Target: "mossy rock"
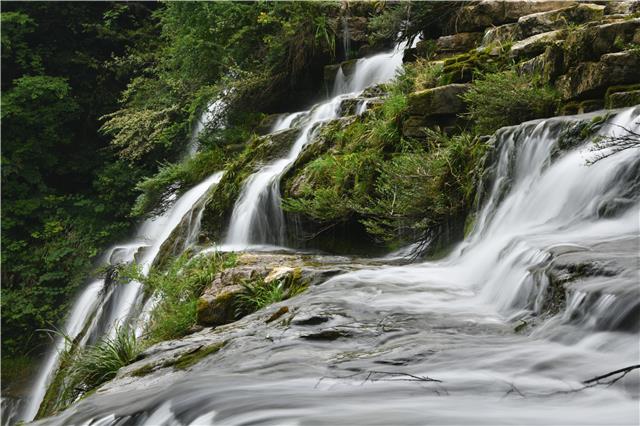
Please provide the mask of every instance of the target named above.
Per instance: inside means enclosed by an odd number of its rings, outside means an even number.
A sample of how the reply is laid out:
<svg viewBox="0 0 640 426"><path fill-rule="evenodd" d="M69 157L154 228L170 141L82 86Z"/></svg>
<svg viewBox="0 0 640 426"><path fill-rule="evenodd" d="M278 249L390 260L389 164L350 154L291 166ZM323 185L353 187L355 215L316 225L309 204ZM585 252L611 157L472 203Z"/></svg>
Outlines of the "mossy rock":
<svg viewBox="0 0 640 426"><path fill-rule="evenodd" d="M427 89L409 94L407 102L407 114L411 116L420 116L425 117L439 115L453 115L461 113L466 110L466 106L461 96L469 90L471 86L468 84L450 84L431 89Z"/></svg>
<svg viewBox="0 0 640 426"><path fill-rule="evenodd" d="M569 31L564 44L565 55L564 53L565 68L574 67L581 63L597 61L605 54L624 50L625 46L629 43L634 42L634 38L640 33L640 18L636 18L600 25L588 25L576 30Z"/></svg>
<svg viewBox="0 0 640 426"><path fill-rule="evenodd" d="M605 107L611 109L629 107L640 105L640 84L631 84L633 85L613 86L608 88L605 97Z"/></svg>
<svg viewBox="0 0 640 426"><path fill-rule="evenodd" d="M628 50L623 52L604 54L599 62L585 62L571 69L556 82L556 87L559 91L563 100L579 100L600 97L604 97L606 90L611 86L635 84L640 82L640 52Z"/></svg>
<svg viewBox="0 0 640 426"><path fill-rule="evenodd" d="M227 342L223 341L212 345L200 347L194 351L191 351L178 357L173 364L173 368L180 370L184 370L198 363L205 358L220 351L225 346Z"/></svg>

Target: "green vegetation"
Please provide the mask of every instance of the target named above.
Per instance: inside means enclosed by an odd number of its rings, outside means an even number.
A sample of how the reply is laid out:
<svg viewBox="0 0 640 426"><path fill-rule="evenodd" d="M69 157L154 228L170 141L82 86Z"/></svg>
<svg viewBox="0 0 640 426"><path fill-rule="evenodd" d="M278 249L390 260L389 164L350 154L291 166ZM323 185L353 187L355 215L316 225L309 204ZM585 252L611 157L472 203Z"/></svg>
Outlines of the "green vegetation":
<svg viewBox="0 0 640 426"><path fill-rule="evenodd" d="M37 355L47 341L44 334L34 330L48 328L61 320L76 289L88 276L93 258L108 244L130 229L129 211L136 197L135 182L155 168L154 164L144 164L134 167L119 160L110 147L108 139L99 134L99 117L117 108L119 94L138 70L127 65L117 66L118 59L135 51L142 44L152 45L157 33L150 19L156 5L137 3L12 3L3 4L2 19L2 336L2 356Z"/></svg>
<svg viewBox="0 0 640 426"><path fill-rule="evenodd" d="M519 74L514 71L505 71L500 73L487 74L475 81L473 87L462 96L469 106L469 116L475 123L477 131L483 134L489 134L501 127L516 124L533 119L547 117L553 115L558 105L559 97L556 91L546 85L539 77Z"/></svg>
<svg viewBox="0 0 640 426"><path fill-rule="evenodd" d="M206 285L211 283L218 272L235 264L235 255L214 253L192 257L191 253L187 252L177 258L167 266L165 270L153 268L147 276L139 278L146 287L148 293L158 298L158 302L152 313L145 335L146 342L155 342L184 336L190 328L196 324L196 308L197 300Z"/></svg>
<svg viewBox="0 0 640 426"><path fill-rule="evenodd" d="M333 61L335 21L339 8L336 2L296 3L292 2L132 3L13 3L2 5L2 140L2 300L3 356L41 352L45 335L34 332L60 322L75 291L91 273L93 260L106 246L124 237L133 225L133 216L159 213L170 189L185 190L232 159L252 133L263 112L288 107L315 94L314 81L319 89L323 64ZM179 162L200 111L223 93L228 106L199 137L204 152L184 165ZM228 125L222 130L214 126L223 120Z"/></svg>
<svg viewBox="0 0 640 426"><path fill-rule="evenodd" d="M300 271L296 270L293 274L288 275L281 279L265 282L263 278L258 278L254 280L246 281L242 283L242 291L238 296L234 308L237 317L241 317L249 314L270 305L295 296L306 290L308 284L301 280Z"/></svg>
<svg viewBox="0 0 640 426"><path fill-rule="evenodd" d="M108 337L104 338L93 345L79 350L74 343L67 339L65 349L60 358L60 366L49 388L38 413L38 418L53 414L65 408L80 396L96 388L105 382L114 378L120 368L133 362L142 351L142 347L131 327L124 325L116 328L116 332L113 338Z"/></svg>

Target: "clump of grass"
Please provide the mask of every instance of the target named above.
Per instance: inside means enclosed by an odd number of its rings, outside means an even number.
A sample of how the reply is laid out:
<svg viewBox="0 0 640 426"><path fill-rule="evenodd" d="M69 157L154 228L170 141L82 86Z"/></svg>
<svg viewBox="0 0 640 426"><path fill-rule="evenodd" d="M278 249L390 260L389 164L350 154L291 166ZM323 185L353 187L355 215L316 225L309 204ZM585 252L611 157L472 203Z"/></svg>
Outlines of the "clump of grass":
<svg viewBox="0 0 640 426"><path fill-rule="evenodd" d="M252 280L246 281L242 283L243 290L238 296L235 303L235 313L238 318L249 314L270 305L292 297L301 293L307 288L308 283L302 282L298 270L296 272L278 280L271 281L267 283L262 277Z"/></svg>
<svg viewBox="0 0 640 426"><path fill-rule="evenodd" d="M164 271L154 267L143 281L148 292L158 298L158 303L152 312L145 336L150 342L154 342L176 338L184 336L191 327L196 324L197 316L197 300L206 286L212 282L218 272L235 264L236 257L233 253L225 254L215 252L211 254L191 257L191 253L187 252L173 260Z"/></svg>
<svg viewBox="0 0 640 426"><path fill-rule="evenodd" d="M79 352L75 357L75 361L69 369L69 373L75 383L80 384L88 390L95 388L101 384L115 377L117 372L120 368L129 364L135 360L142 350L142 346L136 337L134 329L129 326L121 326L116 328L116 334L112 337L104 338L94 345L87 348Z"/></svg>
<svg viewBox="0 0 640 426"><path fill-rule="evenodd" d="M113 337L106 337L91 346L80 348L68 336L56 331L65 341L65 346L60 355L60 365L44 398L36 418L47 416L64 409L83 395L115 377L119 369L133 362L143 350L144 346L136 337L134 329L128 325L117 326Z"/></svg>
<svg viewBox="0 0 640 426"><path fill-rule="evenodd" d="M468 116L475 122L476 130L482 134L491 134L500 127L518 124L524 121L551 116L558 106L559 98L557 91L545 84L540 76L521 75L514 71L510 70L502 72L486 74L475 80L474 84L471 89L462 96L469 108Z"/></svg>

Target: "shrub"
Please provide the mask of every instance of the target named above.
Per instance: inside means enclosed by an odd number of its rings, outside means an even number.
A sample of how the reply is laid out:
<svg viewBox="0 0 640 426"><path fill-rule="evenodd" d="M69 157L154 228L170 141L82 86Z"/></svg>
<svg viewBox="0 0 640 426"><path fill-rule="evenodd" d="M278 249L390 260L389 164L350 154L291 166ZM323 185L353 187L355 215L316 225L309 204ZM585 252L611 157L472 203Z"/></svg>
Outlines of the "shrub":
<svg viewBox="0 0 640 426"><path fill-rule="evenodd" d="M469 111L468 115L475 123L477 131L483 134L489 134L501 127L518 124L524 121L553 115L559 100L558 92L544 84L539 76L520 75L514 71L507 71L498 73L486 74L476 80L471 89L462 96L468 105Z"/></svg>
<svg viewBox="0 0 640 426"><path fill-rule="evenodd" d="M427 137L430 146L426 149L412 147L408 150L394 155L380 166L380 174L375 183L375 192L362 212L365 217L363 222L370 233L387 242L400 241L412 242L421 239L431 238L442 223L449 219L465 215L473 202L476 174L486 148L478 139L469 134L463 134L449 137L442 133L431 131Z"/></svg>
<svg viewBox="0 0 640 426"><path fill-rule="evenodd" d="M185 161L177 163L166 163L160 167L158 173L141 181L136 187L142 193L137 199L132 211L132 215L156 214L161 213L167 206L167 198L176 191L181 192L202 181L209 175L224 167L225 156L221 149L214 148L206 151L200 152L193 157Z"/></svg>

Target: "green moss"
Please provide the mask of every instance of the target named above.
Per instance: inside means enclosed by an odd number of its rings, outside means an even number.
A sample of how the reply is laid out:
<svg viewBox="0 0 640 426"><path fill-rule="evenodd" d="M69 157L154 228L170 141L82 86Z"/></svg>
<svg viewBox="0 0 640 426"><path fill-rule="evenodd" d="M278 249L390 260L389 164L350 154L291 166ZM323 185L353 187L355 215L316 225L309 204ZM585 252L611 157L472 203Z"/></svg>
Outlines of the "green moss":
<svg viewBox="0 0 640 426"><path fill-rule="evenodd" d="M605 108L617 108L638 105L640 102L640 84L632 84L630 85L622 85L612 86L607 89L605 96ZM620 96L621 93L624 96ZM614 97L611 95L617 95Z"/></svg>
<svg viewBox="0 0 640 426"><path fill-rule="evenodd" d="M181 355L173 364L173 367L180 370L184 370L194 365L199 362L206 357L213 354L218 352L228 343L224 341L213 345L200 347L196 350L186 354Z"/></svg>
<svg viewBox="0 0 640 426"><path fill-rule="evenodd" d="M143 377L153 372L155 368L156 367L152 364L147 364L131 372L131 376L136 377Z"/></svg>

